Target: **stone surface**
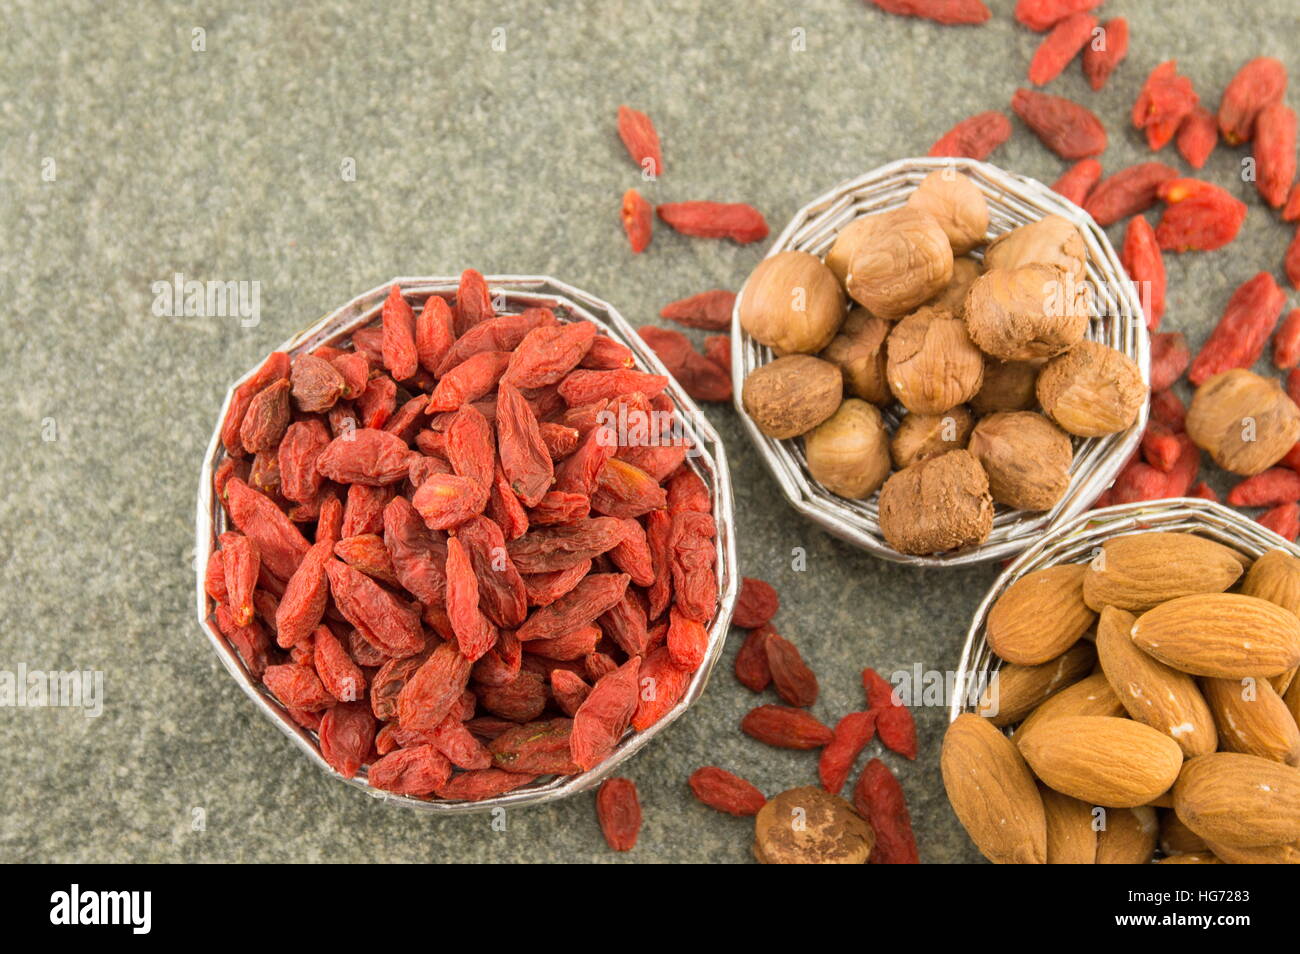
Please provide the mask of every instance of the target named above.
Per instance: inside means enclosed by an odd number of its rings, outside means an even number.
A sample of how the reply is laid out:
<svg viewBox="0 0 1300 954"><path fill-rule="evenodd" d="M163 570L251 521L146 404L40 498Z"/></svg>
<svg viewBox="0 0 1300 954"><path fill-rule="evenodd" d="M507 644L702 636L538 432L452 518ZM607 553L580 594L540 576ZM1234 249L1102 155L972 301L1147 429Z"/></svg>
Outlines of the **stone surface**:
<svg viewBox="0 0 1300 954"><path fill-rule="evenodd" d="M742 772L769 794L815 781L815 754L771 750L738 733L739 718L759 700L733 682L734 638L702 703L629 763L647 819L636 851L617 858L603 846L588 796L510 814L503 832L486 815L438 820L382 805L320 775L227 679L194 621L193 528L197 471L228 382L317 316L389 276L486 271L553 274L612 301L635 323L654 321L663 302L710 287L738 287L764 248L688 239L659 227L649 253L630 256L617 220L620 193L637 184L653 202L702 198L754 202L778 230L800 205L839 181L899 156L921 153L958 118L1009 103L1039 38L1010 21L1011 0L992 0L996 19L980 29L951 29L886 16L853 0L819 0L791 13L780 3L515 4L472 12L452 4L208 5L203 8L10 0L0 61L0 291L9 379L0 403L0 528L0 668L102 669L107 700L100 718L54 709L0 710L6 770L0 777L0 858L7 861L749 861L750 824L700 807L684 787L688 772L709 762ZM802 522L783 503L728 406L708 409L733 457L742 568L777 585L785 605L777 622L823 677L816 713L828 722L861 704L860 667L952 669L968 622L997 568L918 572L871 559ZM1212 106L1239 62L1268 53L1296 68L1297 6L1272 0L1243 17L1234 5L1192 0L1174 6L1113 1L1105 11L1131 18L1133 50L1102 95L1089 93L1075 65L1050 88L1092 106L1111 129L1110 170L1148 156L1126 116L1147 71L1173 56ZM1233 287L1261 268L1277 270L1289 235L1236 177L1243 152L1219 148L1204 175L1251 198L1242 239L1220 254L1170 256L1169 326L1201 342ZM936 762L945 711L919 709L921 756L915 764L886 754L908 792L925 862L978 859L946 804ZM152 285L180 273L190 279L261 282L261 321L155 316ZM614 111L623 101L650 112L663 134L666 175L643 185L614 133ZM994 162L1051 182L1065 167L1020 125ZM807 549L807 571L790 569L795 547Z"/></svg>

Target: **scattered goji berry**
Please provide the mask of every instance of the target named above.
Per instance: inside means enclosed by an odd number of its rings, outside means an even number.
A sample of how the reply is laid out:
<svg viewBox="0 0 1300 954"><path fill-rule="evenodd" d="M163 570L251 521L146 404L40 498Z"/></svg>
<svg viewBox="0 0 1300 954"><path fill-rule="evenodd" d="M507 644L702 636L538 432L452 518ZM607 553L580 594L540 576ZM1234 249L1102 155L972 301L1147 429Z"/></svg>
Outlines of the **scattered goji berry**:
<svg viewBox="0 0 1300 954"><path fill-rule="evenodd" d="M1256 163L1256 186L1261 196L1272 208L1281 208L1285 203L1296 176L1297 160L1296 156L1297 122L1296 113L1279 101L1270 104L1260 111L1255 122L1253 150Z"/></svg>
<svg viewBox="0 0 1300 954"><path fill-rule="evenodd" d="M651 204L633 188L629 188L623 195L620 207L620 218L630 246L634 254L642 253L651 243L653 227L653 210Z"/></svg>
<svg viewBox="0 0 1300 954"><path fill-rule="evenodd" d="M834 728L832 741L821 751L818 770L821 783L824 789L834 794L840 793L858 756L874 736L878 709L850 713L841 718Z"/></svg>
<svg viewBox="0 0 1300 954"><path fill-rule="evenodd" d="M1161 196L1168 204L1156 228L1156 238L1162 250L1179 252L1192 251L1211 251L1222 247L1235 239L1246 217L1246 205L1218 186L1193 180L1178 179L1163 183L1161 187Z"/></svg>
<svg viewBox="0 0 1300 954"><path fill-rule="evenodd" d="M1227 502L1233 506L1246 507L1270 507L1300 500L1300 474L1286 467L1272 467L1260 473L1246 478L1237 483L1228 493Z"/></svg>
<svg viewBox="0 0 1300 954"><path fill-rule="evenodd" d="M1089 193L1102 176L1102 167L1098 159L1088 158L1079 161L1064 173L1052 186L1053 190L1082 208Z"/></svg>
<svg viewBox="0 0 1300 954"><path fill-rule="evenodd" d="M1101 5L1102 0L1017 0L1014 12L1015 19L1030 29L1041 32L1049 29L1062 19L1072 14L1091 10Z"/></svg>
<svg viewBox="0 0 1300 954"><path fill-rule="evenodd" d="M892 750L910 759L915 759L918 751L915 724L910 709L904 706L892 706L878 710L876 714L876 729L883 744Z"/></svg>
<svg viewBox="0 0 1300 954"><path fill-rule="evenodd" d="M1129 42L1129 29L1126 19L1121 16L1102 22L1100 29L1092 31L1091 39L1083 49L1082 68L1091 88L1095 91L1102 89L1113 71L1127 55Z"/></svg>
<svg viewBox="0 0 1300 954"><path fill-rule="evenodd" d="M1283 370L1294 368L1300 360L1300 309L1292 309L1283 320L1274 338L1273 345L1273 362L1276 367Z"/></svg>
<svg viewBox="0 0 1300 954"><path fill-rule="evenodd" d="M732 624L747 629L755 629L769 622L775 615L779 608L779 597L775 589L765 581L755 578L743 577L732 618Z"/></svg>
<svg viewBox="0 0 1300 954"><path fill-rule="evenodd" d="M1200 103L1190 79L1177 73L1176 61L1171 60L1159 64L1148 77L1132 109L1132 122L1135 127L1145 131L1149 149L1160 150L1171 141L1184 120Z"/></svg>
<svg viewBox="0 0 1300 954"><path fill-rule="evenodd" d="M1242 66L1225 89L1218 112L1219 128L1226 142L1233 147L1249 140L1254 136L1256 119L1264 108L1282 99L1287 86L1287 70L1280 61L1267 57L1253 59Z"/></svg>
<svg viewBox="0 0 1300 954"><path fill-rule="evenodd" d="M868 861L872 864L920 864L913 830L903 791L897 779L881 760L873 758L867 763L853 790L853 808L870 823L876 835L876 841Z"/></svg>
<svg viewBox="0 0 1300 954"><path fill-rule="evenodd" d="M989 20L991 13L981 0L869 0L877 7L887 13L924 19L945 25L979 25Z"/></svg>
<svg viewBox="0 0 1300 954"><path fill-rule="evenodd" d="M1014 95L1011 104L1013 109L1047 147L1064 159L1075 160L1097 155L1105 150L1107 143L1106 131L1098 118L1088 109L1067 99L1027 89L1018 89Z"/></svg>
<svg viewBox="0 0 1300 954"><path fill-rule="evenodd" d="M614 777L604 781L597 792L595 799L597 817L606 842L612 850L623 852L630 851L635 847L642 820L642 814L636 786L630 779Z"/></svg>
<svg viewBox="0 0 1300 954"><path fill-rule="evenodd" d="M675 230L689 236L707 238L729 238L741 245L763 240L769 235L769 228L762 214L751 205L740 203L723 203L708 201L683 202L662 204L656 207L657 216Z"/></svg>
<svg viewBox="0 0 1300 954"><path fill-rule="evenodd" d="M1187 368L1190 361L1190 353L1184 335L1180 332L1155 333L1151 337L1151 363L1150 386L1152 392L1157 393L1167 390L1179 379Z"/></svg>
<svg viewBox="0 0 1300 954"><path fill-rule="evenodd" d="M659 313L662 318L674 321L689 327L711 330L723 330L730 326L736 293L720 289L714 289L672 302L664 306Z"/></svg>
<svg viewBox="0 0 1300 954"><path fill-rule="evenodd" d="M1289 541L1294 542L1300 533L1300 504L1289 502L1271 508L1256 519L1263 526Z"/></svg>
<svg viewBox="0 0 1300 954"><path fill-rule="evenodd" d="M868 708L872 710L901 706L902 702L892 685L872 668L864 668L861 678L867 700Z"/></svg>
<svg viewBox="0 0 1300 954"><path fill-rule="evenodd" d="M761 790L746 780L726 770L713 766L706 766L698 769L689 776L688 784L695 797L708 807L739 817L755 816L767 802Z"/></svg>
<svg viewBox="0 0 1300 954"><path fill-rule="evenodd" d="M1106 227L1130 216L1142 213L1156 203L1158 187L1165 181L1179 177L1177 170L1161 162L1145 162L1126 168L1102 180L1089 194L1084 204L1084 208L1100 226Z"/></svg>
<svg viewBox="0 0 1300 954"><path fill-rule="evenodd" d="M1203 481L1198 483L1189 491L1188 496L1210 500L1215 502L1219 502L1219 495L1208 485Z"/></svg>
<svg viewBox="0 0 1300 954"><path fill-rule="evenodd" d="M766 641L773 632L770 626L764 625L750 631L737 654L734 666L735 673L738 681L752 691L761 692L770 685L772 678L766 650Z"/></svg>
<svg viewBox="0 0 1300 954"><path fill-rule="evenodd" d="M1220 320L1191 364L1188 374L1191 383L1198 387L1215 374L1234 368L1249 368L1260 358L1285 304L1285 295L1269 273L1261 272L1237 288L1231 297Z"/></svg>
<svg viewBox="0 0 1300 954"><path fill-rule="evenodd" d="M639 334L650 346L672 375L694 399L704 401L721 402L730 401L732 397L732 384L730 375L722 368L695 350L689 339L679 331L651 326L639 328Z"/></svg>
<svg viewBox="0 0 1300 954"><path fill-rule="evenodd" d="M1144 216L1137 215L1130 220L1125 232L1121 253L1121 262L1137 290L1145 312L1148 329L1154 331L1158 326L1165 310L1166 276L1162 254L1155 232Z"/></svg>
<svg viewBox="0 0 1300 954"><path fill-rule="evenodd" d="M1028 78L1034 85L1043 86L1055 79L1065 68L1087 45L1098 22L1094 16L1084 11L1066 16L1058 21L1044 38L1032 57L1028 70Z"/></svg>
<svg viewBox="0 0 1300 954"><path fill-rule="evenodd" d="M1197 169L1202 169L1218 142L1218 127L1214 116L1205 106L1197 106L1183 119L1176 136L1176 146L1180 154L1190 165Z"/></svg>
<svg viewBox="0 0 1300 954"><path fill-rule="evenodd" d="M746 714L740 725L744 732L759 741L775 747L795 749L810 749L819 748L830 743L833 737L833 731L805 710L800 708L768 704L757 707Z"/></svg>
<svg viewBox="0 0 1300 954"><path fill-rule="evenodd" d="M993 151L1010 137L1012 131L1010 121L1003 113L996 111L986 111L962 120L937 140L928 150L927 155L933 157L965 157L980 160L986 159Z"/></svg>
<svg viewBox="0 0 1300 954"><path fill-rule="evenodd" d="M618 133L629 155L641 170L644 177L648 179L655 179L664 172L661 147L657 131L653 123L646 114L621 104L617 116Z"/></svg>
<svg viewBox="0 0 1300 954"><path fill-rule="evenodd" d="M808 707L815 703L819 690L817 678L805 662L795 645L774 632L769 632L764 645L773 684L781 698L791 706Z"/></svg>

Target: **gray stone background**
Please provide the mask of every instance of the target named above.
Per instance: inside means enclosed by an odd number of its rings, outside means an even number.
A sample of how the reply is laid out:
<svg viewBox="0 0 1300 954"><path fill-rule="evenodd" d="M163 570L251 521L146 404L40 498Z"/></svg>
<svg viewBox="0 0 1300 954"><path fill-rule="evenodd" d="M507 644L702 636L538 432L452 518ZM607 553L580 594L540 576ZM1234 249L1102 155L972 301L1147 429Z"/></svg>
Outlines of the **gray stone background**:
<svg viewBox="0 0 1300 954"><path fill-rule="evenodd" d="M666 175L643 190L653 202L702 198L754 202L777 230L803 202L834 184L896 157L919 153L962 116L1007 105L1040 38L1011 21L1012 0L990 0L992 23L960 30L886 16L856 0L474 4L114 3L8 0L0 11L0 296L7 374L0 396L0 668L97 669L105 672L105 713L91 720L72 710L0 710L0 861L749 861L750 824L701 807L684 787L692 769L711 762L740 771L770 794L815 780L816 754L771 750L740 734L736 724L756 700L730 676L734 638L703 701L629 764L646 812L637 850L617 858L603 846L588 796L511 814L502 833L484 816L436 820L384 806L319 774L253 709L220 667L194 622L193 513L199 463L228 382L318 315L394 274L550 272L612 301L635 323L654 322L663 302L711 287L738 287L764 248L688 239L659 227L648 254L629 255L617 218L620 193L640 180L615 134L615 108L626 102L654 116L663 138ZM918 572L871 559L802 522L784 505L727 405L708 409L733 458L742 569L773 581L784 598L778 623L822 677L816 713L828 722L861 704L859 668L954 667L968 619L996 568ZM1111 171L1149 156L1127 114L1147 71L1174 56L1212 108L1236 67L1262 53L1300 65L1290 48L1300 26L1296 3L1111 2L1103 12L1130 18L1132 51L1103 94L1091 94L1075 64L1049 88L1095 108L1112 132L1104 163ZM1235 286L1261 268L1277 271L1289 234L1239 178L1240 152L1219 148L1204 175L1247 197L1252 209L1240 240L1219 254L1171 256L1168 326L1200 343ZM909 795L924 862L969 862L978 858L946 804L936 763L944 711L917 710L922 754L914 764L887 754ZM155 318L150 285L180 272L188 278L261 282L262 323L246 329L234 318ZM1051 183L1065 166L1018 123L992 161ZM807 548L808 571L790 570L791 548ZM207 811L206 831L190 830L196 807ZM192 50L193 29L206 30L206 51ZM340 175L346 159L356 160L355 182Z"/></svg>

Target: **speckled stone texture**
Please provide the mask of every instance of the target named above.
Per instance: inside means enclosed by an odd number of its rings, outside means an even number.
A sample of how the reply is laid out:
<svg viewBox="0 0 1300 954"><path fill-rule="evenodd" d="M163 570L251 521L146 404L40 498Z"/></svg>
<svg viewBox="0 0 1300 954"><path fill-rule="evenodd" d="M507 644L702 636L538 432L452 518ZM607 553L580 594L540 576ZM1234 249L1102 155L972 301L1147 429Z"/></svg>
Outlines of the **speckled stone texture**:
<svg viewBox="0 0 1300 954"><path fill-rule="evenodd" d="M603 846L589 796L510 814L502 831L489 815L437 820L385 806L320 775L256 712L221 669L194 622L193 521L198 466L228 382L315 317L391 275L485 271L554 274L613 302L635 323L653 322L663 302L711 287L738 287L764 248L688 239L659 227L648 254L630 255L617 220L620 194L640 181L613 130L616 107L625 102L649 112L661 129L667 173L641 189L654 202L703 198L754 202L777 230L809 197L890 159L920 152L962 116L1007 105L1039 38L1011 21L1012 0L990 0L996 18L983 28L948 28L886 16L854 0L731 2L432 4L120 3L8 1L0 15L0 299L8 381L0 393L0 668L102 669L107 701L99 719L66 710L0 709L5 771L0 776L0 861L545 861L748 862L752 825L697 805L684 784L693 768L713 763L742 772L769 794L815 781L816 754L769 750L736 729L755 698L731 678L734 638L703 701L629 764L646 816L637 850L617 857ZM823 681L815 712L827 722L862 704L859 668L954 667L968 619L997 570L917 571L870 559L800 520L784 504L727 405L708 409L733 458L741 566L781 590L780 630L797 642ZM1212 106L1239 63L1257 54L1277 55L1296 70L1300 6L1281 0L1241 7L1210 0L1158 4L1113 0L1104 11L1131 19L1133 50L1102 95L1089 93L1076 64L1049 88L1092 106L1110 127L1109 170L1148 157L1127 113L1148 70L1173 56ZM1204 174L1251 198L1243 237L1220 254L1171 256L1168 326L1202 341L1233 287L1260 269L1278 270L1288 235L1238 178L1242 152L1219 148ZM908 791L924 862L967 862L979 859L945 803L936 757L946 714L938 707L918 710L921 756L914 764L886 754ZM151 285L173 277L261 283L261 320L155 317ZM992 158L1005 167L1052 182L1065 167L1017 122L1015 137Z"/></svg>

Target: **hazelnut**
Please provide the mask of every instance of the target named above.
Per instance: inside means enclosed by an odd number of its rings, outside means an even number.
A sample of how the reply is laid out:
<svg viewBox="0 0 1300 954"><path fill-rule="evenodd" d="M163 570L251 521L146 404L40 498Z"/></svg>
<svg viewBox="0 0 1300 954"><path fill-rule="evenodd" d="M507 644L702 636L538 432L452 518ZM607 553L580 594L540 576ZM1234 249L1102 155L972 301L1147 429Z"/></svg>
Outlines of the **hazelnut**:
<svg viewBox="0 0 1300 954"><path fill-rule="evenodd" d="M805 433L830 417L840 405L843 394L843 382L840 369L830 362L808 355L793 355L779 358L752 371L745 380L742 392L742 406L764 434L777 439L788 439Z"/></svg>
<svg viewBox="0 0 1300 954"><path fill-rule="evenodd" d="M963 255L984 242L989 223L989 210L983 193L970 179L951 166L933 172L926 176L907 200L907 206L929 214L937 221L947 236L954 255Z"/></svg>
<svg viewBox="0 0 1300 954"><path fill-rule="evenodd" d="M1124 430L1134 422L1148 394L1148 389L1135 362L1123 354L1099 342L1084 340L1066 353L1047 363L1038 375L1036 393L1044 412L1069 433L1085 437L1098 437Z"/></svg>
<svg viewBox="0 0 1300 954"><path fill-rule="evenodd" d="M854 811L848 801L817 786L805 786L786 791L769 800L755 817L754 856L762 864L864 864L875 844L875 834L870 824Z"/></svg>
<svg viewBox="0 0 1300 954"><path fill-rule="evenodd" d="M939 414L906 414L898 426L890 442L890 453L895 466L901 469L919 461L936 457L953 450L965 448L974 423L973 415L963 404Z"/></svg>
<svg viewBox="0 0 1300 954"><path fill-rule="evenodd" d="M1035 386L1041 365L1033 362L1009 361L1005 362L986 356L983 383L979 391L971 400L971 405L976 414L982 415L994 412L1026 410L1032 409L1037 403Z"/></svg>
<svg viewBox="0 0 1300 954"><path fill-rule="evenodd" d="M1020 411L995 413L981 419L975 427L970 439L969 450L979 461L987 473L991 496L997 502L1022 510L1048 510L1062 498L1069 487L1073 448L1069 436L1040 413Z"/></svg>
<svg viewBox="0 0 1300 954"><path fill-rule="evenodd" d="M740 293L739 314L742 327L755 339L780 354L811 353L819 351L830 342L844 319L845 299L841 286L829 269L813 255L798 251L784 251L765 259L755 268Z"/></svg>
<svg viewBox="0 0 1300 954"><path fill-rule="evenodd" d="M987 476L978 461L966 450L954 450L935 458L915 463L891 476L881 490L878 507L881 530L887 542L898 552L908 554L933 554L980 543L987 539L992 530L993 510Z"/></svg>
<svg viewBox="0 0 1300 954"><path fill-rule="evenodd" d="M957 317L964 317L966 301L970 287L983 271L981 263L969 257L954 258L953 278L947 287L928 304L948 309Z"/></svg>
<svg viewBox="0 0 1300 954"><path fill-rule="evenodd" d="M842 285L845 283L853 254L865 236L877 228L882 217L878 215L865 215L851 221L840 230L825 258L825 263Z"/></svg>
<svg viewBox="0 0 1300 954"><path fill-rule="evenodd" d="M952 249L942 229L932 216L904 206L879 215L873 228L865 229L853 252L845 284L852 298L880 317L893 320L908 314L943 290L952 279L953 267Z"/></svg>
<svg viewBox="0 0 1300 954"><path fill-rule="evenodd" d="M890 323L872 315L859 306L850 310L841 330L819 356L839 366L843 372L845 386L848 393L876 404L887 404L891 399L886 377L885 339L892 327Z"/></svg>
<svg viewBox="0 0 1300 954"><path fill-rule="evenodd" d="M1248 476L1260 473L1284 457L1300 437L1300 410L1282 389L1278 381L1260 376L1246 370L1234 369L1219 374L1205 381L1195 393L1185 420L1186 432L1196 445L1210 454L1217 465L1233 473Z"/></svg>
<svg viewBox="0 0 1300 954"><path fill-rule="evenodd" d="M910 412L926 414L940 413L968 400L980 389L983 373L983 357L970 340L965 324L945 310L925 306L896 324L887 341L887 373L890 390Z"/></svg>
<svg viewBox="0 0 1300 954"><path fill-rule="evenodd" d="M1012 269L1032 264L1054 265L1061 268L1077 282L1082 282L1086 276L1087 252L1083 236L1075 226L1065 218L1053 214L1014 229L991 242L985 253L984 259L986 268Z"/></svg>
<svg viewBox="0 0 1300 954"><path fill-rule="evenodd" d="M805 436L805 455L811 476L834 494L851 499L866 499L879 488L891 470L888 437L879 408L865 401L851 397L844 401L833 415Z"/></svg>
<svg viewBox="0 0 1300 954"><path fill-rule="evenodd" d="M1053 357L1069 349L1083 339L1089 320L1090 285L1072 281L1064 271L1055 266L1031 265L1014 269L989 269L974 282L967 297L965 318L972 340L985 353L1004 361L1021 361Z"/></svg>

